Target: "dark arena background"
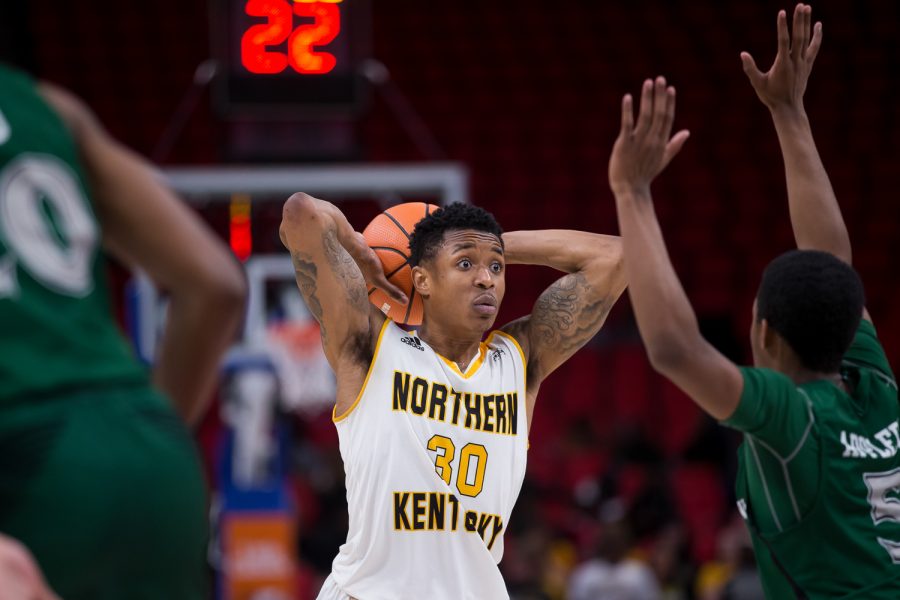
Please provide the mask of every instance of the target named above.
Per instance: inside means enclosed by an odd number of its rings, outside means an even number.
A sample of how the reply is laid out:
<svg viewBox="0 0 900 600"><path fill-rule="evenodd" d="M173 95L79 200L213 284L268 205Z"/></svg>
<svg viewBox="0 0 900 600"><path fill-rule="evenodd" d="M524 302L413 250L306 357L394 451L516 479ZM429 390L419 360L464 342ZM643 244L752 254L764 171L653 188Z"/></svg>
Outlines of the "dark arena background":
<svg viewBox="0 0 900 600"><path fill-rule="evenodd" d="M331 41L288 55L284 39L268 48L277 56L264 65L241 53L241 35L265 19L246 15L246 0L45 1L3 2L0 45L5 59L82 96L113 135L150 160L249 266L259 257L286 256L277 235L282 203L291 191L306 191L338 203L359 231L381 210L400 201L463 199L492 211L506 231L553 227L617 234L614 200L607 184L607 162L619 125L620 95L637 92L644 78L662 74L678 89L677 127L692 131L686 147L654 185L655 203L672 258L708 339L735 362L750 364L749 331L752 304L763 266L793 245L780 152L770 118L743 74L739 53L748 50L765 69L775 54L775 12L794 6L773 1L493 2L414 2L410 0L354 0L308 3L311 17L294 16L293 28L328 19ZM580 570L626 563L646 566L667 599L720 599L726 583L753 576L753 555L733 497L737 434L718 426L649 365L625 296L598 335L543 384L534 417L525 483L508 527L502 570L514 599L581 599L572 583ZM257 312L226 364L215 404L195 436L206 460L215 533L210 552L216 599L314 598L347 531L343 470L328 401L330 383L308 329L268 320L292 314L274 285L285 280L261 267ZM813 18L824 23L824 40L804 101L817 143L850 230L856 266L865 284L868 308L892 363L900 359L900 214L898 189L900 122L900 2L827 0L813 3ZM157 295L116 264L110 264L122 328L139 344L150 344L158 326ZM498 324L523 315L556 274L544 269L513 266ZM285 337L274 390L240 382L251 358ZM309 393L308 381L283 382L289 370L316 378L319 393ZM449 173L453 185L408 183ZM298 389L292 402L281 397L288 385Z"/></svg>

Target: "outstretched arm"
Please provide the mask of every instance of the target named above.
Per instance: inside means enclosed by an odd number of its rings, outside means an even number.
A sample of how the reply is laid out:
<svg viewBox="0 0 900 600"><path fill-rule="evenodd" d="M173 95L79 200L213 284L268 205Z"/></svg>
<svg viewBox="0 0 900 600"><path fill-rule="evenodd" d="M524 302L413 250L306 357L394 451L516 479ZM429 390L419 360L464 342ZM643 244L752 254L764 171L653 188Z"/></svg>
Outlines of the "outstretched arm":
<svg viewBox="0 0 900 600"><path fill-rule="evenodd" d="M104 247L128 266L142 268L158 286L169 293L168 317L153 372L154 383L170 397L179 413L189 423L195 423L204 413L217 377L220 359L232 341L242 317L246 290L243 274L236 260L205 224L164 185L148 163L110 137L85 105L66 91L48 84L41 84L40 94L57 112L71 131L90 180L92 193L102 226Z"/></svg>
<svg viewBox="0 0 900 600"><path fill-rule="evenodd" d="M743 381L739 369L702 337L695 314L672 266L653 207L649 185L681 148L688 136L688 131L681 131L670 139L675 111L675 90L661 76L654 81L646 80L643 85L638 122L634 125L631 95L623 97L621 130L614 146L609 165L609 179L616 201L620 229L623 240L625 271L637 324L652 365L684 391L706 412L720 420L729 418L739 404Z"/></svg>
<svg viewBox="0 0 900 600"><path fill-rule="evenodd" d="M508 232L503 235L506 262L510 264L527 264L548 266L567 273L542 293L536 302L531 314L508 324L501 329L516 337L528 358L528 386L535 391L542 380L569 358L598 332L615 302L623 292L626 286L622 263L621 241L618 237L577 231L545 230Z"/></svg>
<svg viewBox="0 0 900 600"><path fill-rule="evenodd" d="M779 11L777 18L778 51L769 72L761 73L750 53L742 52L741 57L745 73L761 101L769 108L776 130L784 161L791 221L797 248L826 251L852 265L851 241L837 199L815 144L803 100L809 77L822 42L822 23L818 22L811 26L811 6L798 3L794 10L792 39L789 35L785 10ZM864 310L863 318L871 321L868 311Z"/></svg>
<svg viewBox="0 0 900 600"><path fill-rule="evenodd" d="M380 262L359 233L354 231L342 213L334 205L302 193L296 193L285 202L280 230L281 240L290 252L296 274L297 283L310 311L319 323L325 354L336 373L349 363L367 368L370 351L385 317L368 302L366 280L383 289L402 302L407 301L401 291L385 279Z"/></svg>
<svg viewBox="0 0 900 600"><path fill-rule="evenodd" d="M849 263L852 259L850 240L836 197L816 147L803 101L809 77L822 41L822 23L811 24L811 6L798 3L793 13L793 35L789 37L786 11L779 11L777 18L778 50L774 61L768 72L762 74L749 52L740 53L744 70L757 95L770 111L775 127L784 160L791 222L798 248L826 251Z"/></svg>

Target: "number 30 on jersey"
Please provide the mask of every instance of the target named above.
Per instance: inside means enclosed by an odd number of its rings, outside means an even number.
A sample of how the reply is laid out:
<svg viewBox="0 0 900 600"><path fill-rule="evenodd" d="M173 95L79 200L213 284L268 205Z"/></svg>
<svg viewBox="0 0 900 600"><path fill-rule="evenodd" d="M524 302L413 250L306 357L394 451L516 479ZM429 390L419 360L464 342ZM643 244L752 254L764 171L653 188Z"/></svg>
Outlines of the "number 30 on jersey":
<svg viewBox="0 0 900 600"><path fill-rule="evenodd" d="M486 448L480 444L468 443L461 449L457 464L455 482L457 490L463 495L470 497L477 497L481 492L483 487L486 467L488 457ZM428 450L435 452L435 470L447 485L453 485L454 474L452 464L456 455L456 447L450 438L435 434L427 443Z"/></svg>

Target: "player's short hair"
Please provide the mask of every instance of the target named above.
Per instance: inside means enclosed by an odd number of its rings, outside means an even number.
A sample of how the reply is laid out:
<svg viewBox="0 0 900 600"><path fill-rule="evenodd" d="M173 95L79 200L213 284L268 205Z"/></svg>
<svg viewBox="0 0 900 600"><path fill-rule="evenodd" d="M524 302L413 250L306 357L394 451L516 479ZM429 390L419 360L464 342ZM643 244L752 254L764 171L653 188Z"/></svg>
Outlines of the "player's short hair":
<svg viewBox="0 0 900 600"><path fill-rule="evenodd" d="M482 208L467 203L454 203L438 209L425 217L417 223L409 241L411 265L416 266L423 262L433 260L443 243L445 233L450 231L467 230L474 230L496 235L503 246L502 236L503 230L492 214Z"/></svg>
<svg viewBox="0 0 900 600"><path fill-rule="evenodd" d="M768 323L792 348L805 368L822 373L837 373L842 359L852 341L860 322L865 303L863 287L859 276L849 264L826 252L810 250L793 250L781 255L770 263L764 271L757 296L757 320L766 319Z"/></svg>

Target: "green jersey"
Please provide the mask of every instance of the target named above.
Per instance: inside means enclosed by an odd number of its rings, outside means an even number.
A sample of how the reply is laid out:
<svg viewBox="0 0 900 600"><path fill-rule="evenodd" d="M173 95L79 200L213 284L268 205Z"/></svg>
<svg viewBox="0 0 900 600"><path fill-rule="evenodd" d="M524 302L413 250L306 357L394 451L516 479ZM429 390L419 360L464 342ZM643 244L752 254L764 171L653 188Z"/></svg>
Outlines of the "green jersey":
<svg viewBox="0 0 900 600"><path fill-rule="evenodd" d="M136 598L167 600L201 600L207 597L205 555L207 534L203 477L190 434L175 414L168 399L152 388L146 370L134 357L112 318L99 243L101 236L73 139L55 112L41 99L32 80L0 65L0 531L21 541L33 554L50 586L65 599Z"/></svg>
<svg viewBox="0 0 900 600"><path fill-rule="evenodd" d="M739 454L739 469L736 486L739 509L749 523L766 597L779 600L796 596L773 556L808 598L854 598L872 600L900 598L900 417L896 381L871 323L863 320L841 367L850 395L829 380L818 380L796 385L787 376L767 369L743 368L744 388L739 407L726 424L746 433Z"/></svg>
<svg viewBox="0 0 900 600"><path fill-rule="evenodd" d="M74 141L57 114L41 99L31 79L0 64L0 408L59 391L95 385L126 384L148 381L145 370L135 359L111 316L102 256L99 251L100 234Z"/></svg>

